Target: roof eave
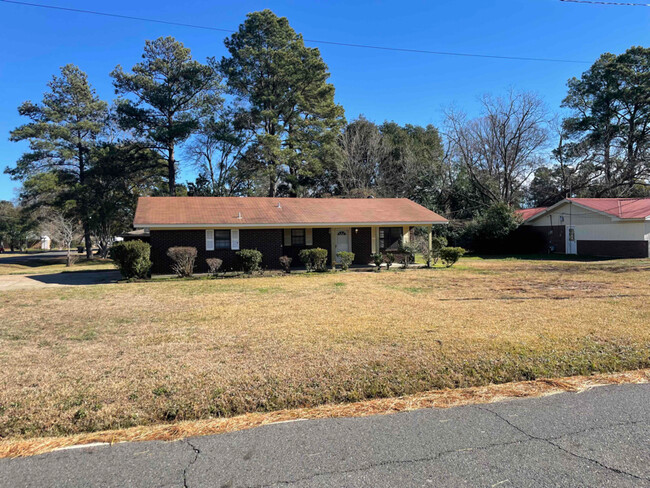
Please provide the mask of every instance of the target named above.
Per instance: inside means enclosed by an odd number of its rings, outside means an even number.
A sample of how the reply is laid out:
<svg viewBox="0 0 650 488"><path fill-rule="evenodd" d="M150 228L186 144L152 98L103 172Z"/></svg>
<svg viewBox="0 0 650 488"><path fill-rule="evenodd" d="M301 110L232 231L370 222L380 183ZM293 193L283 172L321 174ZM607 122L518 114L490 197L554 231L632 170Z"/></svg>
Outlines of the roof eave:
<svg viewBox="0 0 650 488"><path fill-rule="evenodd" d="M409 221L387 222L342 222L330 223L326 222L284 223L243 223L239 224L235 223L204 223L180 224L134 223L134 228L139 229L145 228L164 229L184 229L207 228L293 228L316 227L357 227L380 226L397 226L412 225L416 226L423 225L446 225L450 222L446 220L444 221Z"/></svg>

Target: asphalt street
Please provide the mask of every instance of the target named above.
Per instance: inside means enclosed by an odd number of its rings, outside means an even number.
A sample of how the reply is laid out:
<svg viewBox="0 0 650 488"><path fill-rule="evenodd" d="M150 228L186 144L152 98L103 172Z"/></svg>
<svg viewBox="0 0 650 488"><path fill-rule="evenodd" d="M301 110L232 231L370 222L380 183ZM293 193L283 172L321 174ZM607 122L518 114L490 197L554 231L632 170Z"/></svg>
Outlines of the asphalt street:
<svg viewBox="0 0 650 488"><path fill-rule="evenodd" d="M428 409L394 415L281 423L229 434L191 438L182 441L129 443L64 450L33 457L0 460L0 487L209 487L265 486L328 487L457 487L470 486L495 487L588 486L629 487L650 486L650 385L622 385L595 388L581 393L567 393L539 398L510 400L498 403L443 409Z"/></svg>

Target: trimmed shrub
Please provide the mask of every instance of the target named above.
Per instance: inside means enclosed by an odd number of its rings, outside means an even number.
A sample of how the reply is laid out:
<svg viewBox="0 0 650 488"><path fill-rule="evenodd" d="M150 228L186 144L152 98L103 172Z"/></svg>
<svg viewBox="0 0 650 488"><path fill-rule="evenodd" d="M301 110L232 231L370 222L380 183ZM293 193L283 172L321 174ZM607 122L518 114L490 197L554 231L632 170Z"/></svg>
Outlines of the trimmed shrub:
<svg viewBox="0 0 650 488"><path fill-rule="evenodd" d="M440 252L440 257L443 263L446 267L450 267L458 261L465 253L465 249L458 247L443 247Z"/></svg>
<svg viewBox="0 0 650 488"><path fill-rule="evenodd" d="M394 264L395 260L395 254L391 252L389 252L384 256L383 261L386 263L387 271L391 269L389 268Z"/></svg>
<svg viewBox="0 0 650 488"><path fill-rule="evenodd" d="M167 255L173 262L171 267L178 277L188 277L192 276L194 270L196 257L197 257L197 249L194 247L184 247L180 246L178 247L172 247L167 250Z"/></svg>
<svg viewBox="0 0 650 488"><path fill-rule="evenodd" d="M307 270L307 272L309 272L313 271L314 267L312 251L312 249L303 249L299 251L299 258L301 261L305 266Z"/></svg>
<svg viewBox="0 0 650 488"><path fill-rule="evenodd" d="M206 262L208 266L209 273L214 276L216 276L223 263L224 262L220 259L216 258L207 258Z"/></svg>
<svg viewBox="0 0 650 488"><path fill-rule="evenodd" d="M256 271L260 270L262 259L262 253L255 249L242 249L235 254L240 258L242 265L243 271L247 274L251 274Z"/></svg>
<svg viewBox="0 0 650 488"><path fill-rule="evenodd" d="M314 260L314 270L318 272L325 272L328 270L327 265L327 259L328 253L327 249L317 248L312 249Z"/></svg>
<svg viewBox="0 0 650 488"><path fill-rule="evenodd" d="M110 249L109 254L112 259L124 278L128 279L137 278L146 278L152 265L150 258L151 248L149 244L139 240L124 241L114 244Z"/></svg>
<svg viewBox="0 0 650 488"><path fill-rule="evenodd" d="M281 256L279 259L281 267L286 273L290 273L291 269L292 258L287 256Z"/></svg>
<svg viewBox="0 0 650 488"><path fill-rule="evenodd" d="M415 259L416 249L411 246L403 243L400 247L400 262L404 268L408 268L413 263Z"/></svg>
<svg viewBox="0 0 650 488"><path fill-rule="evenodd" d="M313 248L309 249L304 249L299 252L299 257L301 261L306 267L308 272L315 271L322 272L327 271L327 250L320 248Z"/></svg>
<svg viewBox="0 0 650 488"><path fill-rule="evenodd" d="M371 258L373 263L376 267L376 271L380 273L381 266L384 262L384 257L382 253L378 252L379 253L375 253L371 254Z"/></svg>
<svg viewBox="0 0 650 488"><path fill-rule="evenodd" d="M339 258L342 270L348 270L350 266L354 260L355 256L355 254L351 252L350 252L341 251L337 253L337 257Z"/></svg>

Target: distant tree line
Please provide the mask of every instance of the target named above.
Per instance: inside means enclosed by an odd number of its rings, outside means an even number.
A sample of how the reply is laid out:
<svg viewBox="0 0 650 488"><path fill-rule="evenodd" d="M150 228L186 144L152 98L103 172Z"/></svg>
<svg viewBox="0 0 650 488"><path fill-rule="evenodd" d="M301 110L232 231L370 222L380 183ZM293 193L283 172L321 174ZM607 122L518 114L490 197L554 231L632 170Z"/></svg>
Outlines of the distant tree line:
<svg viewBox="0 0 650 488"><path fill-rule="evenodd" d="M117 98L111 103L101 100L80 68L67 64L51 80L41 103L25 102L17 109L28 121L10 133L11 141L29 141L29 150L5 171L22 183L18 207L4 203L0 215L12 215L0 224L0 237L18 232L11 222L25 222L24 236L33 226L35 212L53 212L79 221L89 258L92 242L107 250L114 235L129 229L138 195L339 197L407 197L454 219L474 219L493 206L549 205L566 196L649 196L650 165L650 49L635 47L620 55L604 54L582 77L569 80L563 121L551 116L543 101L533 93L510 91L502 96L484 96L480 115L472 118L457 109L447 109L444 127L376 123L361 116L347 122L343 107L336 103L329 72L318 49L306 47L302 36L294 31L287 20L268 10L252 13L224 43L229 53L221 59L194 60L189 49L169 36L146 42L141 61L128 69L118 65L111 74ZM178 182L180 165L193 165L198 175L194 182Z"/></svg>

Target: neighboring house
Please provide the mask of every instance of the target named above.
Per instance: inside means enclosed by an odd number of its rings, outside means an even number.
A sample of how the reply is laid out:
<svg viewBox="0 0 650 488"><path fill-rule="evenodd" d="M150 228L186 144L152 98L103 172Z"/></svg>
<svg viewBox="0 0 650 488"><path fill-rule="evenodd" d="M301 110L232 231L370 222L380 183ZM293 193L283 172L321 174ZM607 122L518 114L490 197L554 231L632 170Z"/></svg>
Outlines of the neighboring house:
<svg viewBox="0 0 650 488"><path fill-rule="evenodd" d="M146 229L138 229L123 233L116 237L116 241L124 241L141 240L145 242L149 242L149 231Z"/></svg>
<svg viewBox="0 0 650 488"><path fill-rule="evenodd" d="M142 197L138 201L134 222L134 228L148 230L152 249L153 273L170 273L172 267L166 251L173 246L191 246L197 249L196 271L207 271L206 258L218 258L223 260L223 269L234 269L239 267L236 252L241 249L257 249L263 253L263 267L280 268L279 258L284 255L293 258L293 265L301 266L298 254L301 249L319 247L327 250L330 263L341 250L354 252L356 264L369 264L372 253L397 249L412 238L413 226L429 226L449 223L445 218L407 199L343 199L244 197Z"/></svg>
<svg viewBox="0 0 650 488"><path fill-rule="evenodd" d="M638 258L650 256L650 198L567 198L550 207L518 210L524 221L524 225L533 227L543 235L548 245L553 251L561 253L610 257Z"/></svg>

